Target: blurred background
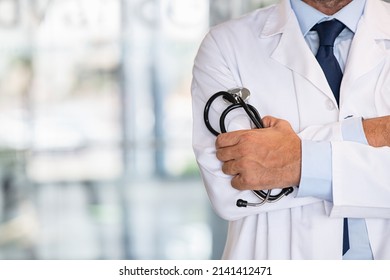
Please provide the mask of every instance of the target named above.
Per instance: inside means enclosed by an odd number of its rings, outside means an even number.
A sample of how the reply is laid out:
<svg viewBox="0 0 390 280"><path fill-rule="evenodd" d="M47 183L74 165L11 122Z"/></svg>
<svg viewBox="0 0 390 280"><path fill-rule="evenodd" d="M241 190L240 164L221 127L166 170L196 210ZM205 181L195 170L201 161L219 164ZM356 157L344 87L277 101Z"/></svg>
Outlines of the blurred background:
<svg viewBox="0 0 390 280"><path fill-rule="evenodd" d="M190 90L192 63L200 43L209 27L257 8L268 5L275 1L249 0L0 0L0 259L220 259L225 240L226 223L214 215L202 184L191 148L191 128L192 124Z"/></svg>

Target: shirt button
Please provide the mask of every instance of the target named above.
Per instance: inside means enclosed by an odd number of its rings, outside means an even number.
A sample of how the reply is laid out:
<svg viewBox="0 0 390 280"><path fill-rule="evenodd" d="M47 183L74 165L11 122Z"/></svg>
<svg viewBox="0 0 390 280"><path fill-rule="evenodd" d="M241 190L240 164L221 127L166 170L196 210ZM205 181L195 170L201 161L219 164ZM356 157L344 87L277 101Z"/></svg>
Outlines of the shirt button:
<svg viewBox="0 0 390 280"><path fill-rule="evenodd" d="M335 105L334 104L331 100L327 100L326 103L326 108L330 111L332 111L336 109Z"/></svg>

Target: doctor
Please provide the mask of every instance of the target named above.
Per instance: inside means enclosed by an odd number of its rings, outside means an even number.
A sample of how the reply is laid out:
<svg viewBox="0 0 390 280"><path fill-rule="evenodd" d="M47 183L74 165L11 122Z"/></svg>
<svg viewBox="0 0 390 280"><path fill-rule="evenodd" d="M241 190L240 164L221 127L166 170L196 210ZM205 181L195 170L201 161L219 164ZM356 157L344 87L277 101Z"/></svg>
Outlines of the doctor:
<svg viewBox="0 0 390 280"><path fill-rule="evenodd" d="M194 125L193 146L205 186L213 207L220 216L229 221L228 233L223 259L390 259L390 114L390 10L390 5L379 0L283 0L278 4L255 11L239 19L230 21L212 28L202 43L194 63L192 88ZM202 116L205 103L214 92L244 86L251 91L250 103L258 109L267 128L250 130L247 118L240 112L233 113L227 121L229 132L215 138L205 127ZM321 33L316 24L336 20L342 24L334 43L333 54L341 70L342 80L336 87L319 60ZM257 207L237 208L237 199L257 202L252 189L279 189L288 186L296 186L293 193L277 202ZM216 123L226 104L221 100L214 105L210 116Z"/></svg>

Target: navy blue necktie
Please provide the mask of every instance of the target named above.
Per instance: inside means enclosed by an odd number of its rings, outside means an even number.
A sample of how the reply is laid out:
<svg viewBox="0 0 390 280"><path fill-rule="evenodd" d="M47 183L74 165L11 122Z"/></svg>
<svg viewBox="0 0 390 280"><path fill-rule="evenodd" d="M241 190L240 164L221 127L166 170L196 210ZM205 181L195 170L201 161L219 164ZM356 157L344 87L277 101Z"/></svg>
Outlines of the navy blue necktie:
<svg viewBox="0 0 390 280"><path fill-rule="evenodd" d="M332 90L338 105L339 104L340 88L341 83L343 74L336 58L334 55L334 44L335 40L339 35L345 27L345 25L337 20L333 20L329 21L326 21L315 25L312 29L318 32L319 40L320 44L316 57L323 71ZM343 245L343 255L349 250L350 246L349 242L348 227L348 222L347 218L344 218Z"/></svg>
<svg viewBox="0 0 390 280"><path fill-rule="evenodd" d="M341 32L345 27L345 25L337 20L332 20L330 21L326 21L315 25L312 29L318 32L319 40L320 44L316 57L324 73L336 99L337 103L339 103L339 94L342 77L343 75L341 69L337 60L334 54L334 44L335 40Z"/></svg>

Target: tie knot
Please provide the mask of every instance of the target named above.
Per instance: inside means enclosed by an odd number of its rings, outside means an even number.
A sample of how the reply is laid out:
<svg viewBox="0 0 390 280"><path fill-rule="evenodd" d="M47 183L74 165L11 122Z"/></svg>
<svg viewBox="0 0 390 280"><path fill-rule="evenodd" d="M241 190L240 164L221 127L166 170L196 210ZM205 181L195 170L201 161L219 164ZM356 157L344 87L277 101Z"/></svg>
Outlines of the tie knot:
<svg viewBox="0 0 390 280"><path fill-rule="evenodd" d="M315 25L312 29L313 30L317 31L319 38L321 47L322 46L331 46L333 47L335 40L345 27L345 25L339 21L337 20L331 20L329 21L325 21Z"/></svg>

